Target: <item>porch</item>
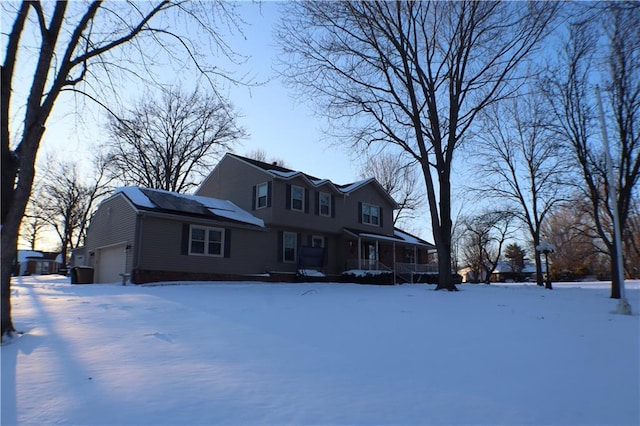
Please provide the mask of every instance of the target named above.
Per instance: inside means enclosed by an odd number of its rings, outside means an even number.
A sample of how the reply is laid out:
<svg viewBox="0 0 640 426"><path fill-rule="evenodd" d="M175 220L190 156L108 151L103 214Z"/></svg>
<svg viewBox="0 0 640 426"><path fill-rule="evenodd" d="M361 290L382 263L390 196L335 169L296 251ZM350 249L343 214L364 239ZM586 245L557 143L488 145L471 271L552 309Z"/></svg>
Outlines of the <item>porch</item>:
<svg viewBox="0 0 640 426"><path fill-rule="evenodd" d="M393 236L360 232L353 230L346 230L346 248L347 254L344 267L346 271L371 271L392 273L394 282L402 282L413 283L415 275L437 274L438 268L430 252L435 250L434 246L416 237L396 229Z"/></svg>

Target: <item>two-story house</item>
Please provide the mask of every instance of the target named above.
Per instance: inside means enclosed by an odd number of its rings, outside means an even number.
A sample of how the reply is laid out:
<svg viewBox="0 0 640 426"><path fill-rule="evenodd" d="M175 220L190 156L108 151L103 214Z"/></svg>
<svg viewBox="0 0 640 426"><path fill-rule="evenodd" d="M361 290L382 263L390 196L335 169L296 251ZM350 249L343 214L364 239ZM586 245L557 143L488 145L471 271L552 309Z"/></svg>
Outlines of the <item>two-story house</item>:
<svg viewBox="0 0 640 426"><path fill-rule="evenodd" d="M95 267L95 282L117 281L120 274L129 273L133 282L144 282L177 279L262 279L287 280L303 274L324 275L329 279L349 270L395 270L401 275L410 271L424 272L434 247L423 240L394 228L392 215L397 204L374 178L345 185L340 185L296 171L232 154L226 154L193 195L179 194L141 188L121 188L100 206L88 231L86 247L90 266Z"/></svg>

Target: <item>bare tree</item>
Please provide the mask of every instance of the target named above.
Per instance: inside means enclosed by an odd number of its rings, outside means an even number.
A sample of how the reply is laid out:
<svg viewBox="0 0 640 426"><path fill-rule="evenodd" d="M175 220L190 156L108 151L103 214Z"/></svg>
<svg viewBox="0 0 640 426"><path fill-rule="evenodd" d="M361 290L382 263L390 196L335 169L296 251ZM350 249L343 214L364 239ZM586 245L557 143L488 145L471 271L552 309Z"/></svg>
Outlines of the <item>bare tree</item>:
<svg viewBox="0 0 640 426"><path fill-rule="evenodd" d="M512 99L487 107L481 116L482 127L475 137L483 143L476 146L480 154L481 163L479 169L484 178L480 185L480 190L485 196L512 202L518 218L525 227L535 247L540 244L541 227L546 217L557 204L566 200L570 179L568 172L569 166L557 133L550 129L552 117L545 100L537 91L521 93ZM540 251L534 250L537 284L543 286L542 261Z"/></svg>
<svg viewBox="0 0 640 426"><path fill-rule="evenodd" d="M640 5L636 3L617 3L606 2L595 6L595 12L585 16L578 15L582 20L571 25L561 58L560 71L548 77L546 91L558 124L557 130L567 141L582 180L586 199L590 200L590 211L595 228L611 258L612 283L611 298L620 298L620 288L621 278L615 265L618 254L615 247L612 223L613 209L617 210L622 230L626 228L632 201L638 194L637 185L640 178L640 53L640 30L637 24L640 19ZM593 83L599 82L605 90L607 116L613 135L613 157L615 175L614 182L609 181L605 167L600 132L595 115ZM611 184L616 187L617 199L612 206L606 195Z"/></svg>
<svg viewBox="0 0 640 426"><path fill-rule="evenodd" d="M360 174L362 178L374 177L398 204L398 209L394 211L394 225L399 222L402 223L415 218L417 212L424 204L424 195L419 186L419 179L416 173L415 167L416 167L415 161L407 163L406 159L401 155L393 154L388 152L384 152L368 156L366 161L362 166Z"/></svg>
<svg viewBox="0 0 640 426"><path fill-rule="evenodd" d="M35 251L41 232L45 230L48 226L41 208L35 201L41 198L39 194L40 190L34 186L34 191L35 196L30 198L25 211L20 230L20 237L29 244L30 249Z"/></svg>
<svg viewBox="0 0 640 426"><path fill-rule="evenodd" d="M153 84L156 76L152 70L160 58L180 63L183 71L191 64L212 82L213 77L222 73L219 68L207 65L199 48L187 35L190 31L170 27L169 23L189 22L188 30L199 30L201 39L205 39L225 54L233 53L222 41L218 32L220 22L234 26L232 6L221 2L201 2L165 1L137 3L131 2L56 2L24 1L20 3L2 2L3 22L7 22L6 49L1 70L0 129L2 147L1 216L1 336L15 331L11 318L10 285L11 266L17 252L18 232L34 182L36 156L50 116L61 95L65 92L80 94L105 106L109 104L108 93L117 93L114 85L126 78L141 78L148 75L147 84ZM11 129L10 121L18 111L24 116L11 122L21 124ZM22 83L26 78L31 78L24 93ZM172 17L163 21L162 17Z"/></svg>
<svg viewBox="0 0 640 426"><path fill-rule="evenodd" d="M483 280L486 284L490 283L492 273L495 269L502 254L502 248L505 242L511 233L511 227L514 214L509 211L487 211L475 216L471 216L464 219L464 240L462 250L464 259L466 263L471 269L477 280Z"/></svg>
<svg viewBox="0 0 640 426"><path fill-rule="evenodd" d="M61 161L50 158L47 162L47 168L41 180L39 196L33 202L40 212L40 218L54 230L59 239L63 266L66 265L68 251L79 246L83 243L90 216L99 200L113 190L108 184L109 180L104 177L104 167L98 167L98 172L91 182L86 182L81 176L77 163L68 161Z"/></svg>
<svg viewBox="0 0 640 426"><path fill-rule="evenodd" d="M630 215L628 219L628 225L625 230L624 238L625 260L625 270L629 277L633 279L640 279L640 196L633 201Z"/></svg>
<svg viewBox="0 0 640 426"><path fill-rule="evenodd" d="M139 101L138 105L117 116L111 116L109 129L110 139L105 145L108 161L108 169L111 176L118 179L126 185L133 185L178 192L184 192L197 185L203 176L209 172L215 160L232 147L240 139L246 136L246 132L236 124L236 116L231 105L218 97L203 95L197 87L192 93L187 93L179 88L172 88L163 92L161 99L156 99L151 95L147 95Z"/></svg>
<svg viewBox="0 0 640 426"><path fill-rule="evenodd" d="M377 144L396 146L417 163L423 175L439 266L439 281L436 289L456 290L451 274L451 167L454 154L481 110L509 94L510 89L507 83L516 77L519 66L538 45L557 9L557 4L546 2L510 3L462 1L458 2L434 2L292 2L278 34L286 63L283 72L286 81L319 106L319 111L335 122L335 126L356 146Z"/></svg>
<svg viewBox="0 0 640 426"><path fill-rule="evenodd" d="M271 156L272 157L268 157L267 152L262 149L255 149L246 154L246 157L259 161L276 165L280 167L287 167L286 163L283 159Z"/></svg>

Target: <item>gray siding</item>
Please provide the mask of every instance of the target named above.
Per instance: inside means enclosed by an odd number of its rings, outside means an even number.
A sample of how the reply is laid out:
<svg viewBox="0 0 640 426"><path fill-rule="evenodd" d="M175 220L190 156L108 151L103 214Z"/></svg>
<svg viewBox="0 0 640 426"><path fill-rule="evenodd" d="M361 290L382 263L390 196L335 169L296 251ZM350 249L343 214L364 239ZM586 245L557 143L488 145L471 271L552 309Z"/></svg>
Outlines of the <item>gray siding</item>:
<svg viewBox="0 0 640 426"><path fill-rule="evenodd" d="M218 164L196 192L197 195L232 201L239 207L266 221L271 221L271 208L253 210L253 187L261 183L271 181L272 177L267 173L242 161L230 156L226 156Z"/></svg>
<svg viewBox="0 0 640 426"><path fill-rule="evenodd" d="M118 194L106 200L100 205L90 223L85 244L86 254L89 258L87 262L90 266L95 266L95 251L100 248L125 242L134 248L136 228L136 211L133 206L129 203L125 196L121 194ZM133 266L134 256L135 250L131 249L126 252L126 272L130 272Z"/></svg>
<svg viewBox="0 0 640 426"><path fill-rule="evenodd" d="M174 271L228 274L259 274L270 270L277 260L277 241L272 233L256 230L231 227L227 224L221 223L204 222L187 218L180 220L169 219L149 216L143 216L141 222L142 257L138 268L145 270ZM229 257L224 257L189 255L183 247L186 229L184 227L192 224L229 229L230 235Z"/></svg>
<svg viewBox="0 0 640 426"><path fill-rule="evenodd" d="M267 226L285 227L319 233L341 233L345 227L358 229L364 231L393 235L393 207L374 183L367 184L347 195L335 191L328 185L317 187L310 185L301 177L288 180L274 178L262 170L232 156L226 156L220 162L198 190L197 195L206 196L229 200L263 220ZM309 207L307 212L303 212L287 209L287 185L294 185L304 187L309 197ZM380 206L383 215L381 227L358 223L358 201ZM319 190L333 195L335 213L333 218L316 214L316 194ZM264 182L271 182L271 207L255 209L253 187Z"/></svg>
<svg viewBox="0 0 640 426"><path fill-rule="evenodd" d="M345 227L358 229L364 232L378 233L392 236L394 235L393 218L393 207L385 196L380 191L375 184L371 183L363 186L352 192L346 198L342 209L344 216L342 222ZM378 206L382 208L382 226L359 223L358 215L359 209L359 203L365 203Z"/></svg>

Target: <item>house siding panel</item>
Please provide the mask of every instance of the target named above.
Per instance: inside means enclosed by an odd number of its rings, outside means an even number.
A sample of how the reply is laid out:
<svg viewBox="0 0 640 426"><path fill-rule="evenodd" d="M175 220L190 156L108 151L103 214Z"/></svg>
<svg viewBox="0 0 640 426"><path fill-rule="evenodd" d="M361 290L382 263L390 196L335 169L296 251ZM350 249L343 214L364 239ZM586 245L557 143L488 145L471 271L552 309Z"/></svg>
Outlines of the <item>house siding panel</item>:
<svg viewBox="0 0 640 426"><path fill-rule="evenodd" d="M362 186L348 195L345 199L343 205L338 204L339 209L337 214L342 218L341 223L346 227L360 230L360 231L394 236L392 211L393 207L385 196L372 184ZM380 226L365 224L361 222L361 203L375 205L381 208Z"/></svg>
<svg viewBox="0 0 640 426"><path fill-rule="evenodd" d="M136 226L136 216L137 212L134 208L121 193L104 201L91 221L85 244L86 252L89 257L88 266L96 267L95 251L100 248L122 243L128 244L132 248L135 240ZM130 272L133 266L134 260L134 250L130 249L126 251L126 272Z"/></svg>
<svg viewBox="0 0 640 426"><path fill-rule="evenodd" d="M266 272L270 265L276 264L276 253L277 241L267 232L238 228L232 228L222 223L216 223L197 221L191 221L187 218L176 220L148 216L143 218L141 236L145 246L144 255L138 268L144 270L176 271L218 274L257 274ZM189 255L184 252L184 233L188 231L190 224L223 228L232 232L224 232L230 237L230 241L224 241L228 251L228 257L224 257Z"/></svg>
<svg viewBox="0 0 640 426"><path fill-rule="evenodd" d="M198 195L232 201L234 204L266 222L270 221L272 217L272 209L268 206L278 201L273 200L271 194L269 194L267 203L268 207L259 209L255 209L255 196L254 187L261 183L268 183L270 190L272 177L267 173L249 165L231 156L226 156L218 164L212 172L198 189L195 194Z"/></svg>

